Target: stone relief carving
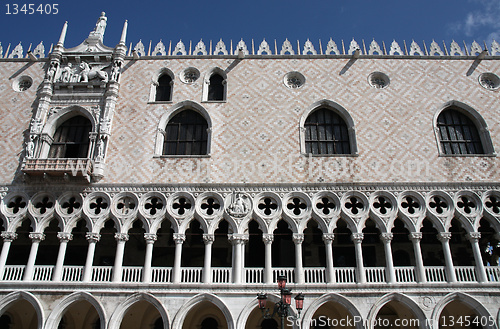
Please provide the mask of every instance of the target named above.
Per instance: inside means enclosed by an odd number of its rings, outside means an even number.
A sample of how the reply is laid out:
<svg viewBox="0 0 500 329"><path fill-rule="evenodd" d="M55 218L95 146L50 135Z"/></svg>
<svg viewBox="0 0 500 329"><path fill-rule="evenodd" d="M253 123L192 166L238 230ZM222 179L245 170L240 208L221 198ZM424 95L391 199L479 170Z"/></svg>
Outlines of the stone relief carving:
<svg viewBox="0 0 500 329"><path fill-rule="evenodd" d="M114 60L112 66L111 70L111 74L110 81L114 82L118 82L121 70L122 64L122 62L118 60Z"/></svg>
<svg viewBox="0 0 500 329"><path fill-rule="evenodd" d="M473 56L479 55L483 50L481 46L475 41L474 41L471 46L470 51L470 55Z"/></svg>
<svg viewBox="0 0 500 329"><path fill-rule="evenodd" d="M243 40L244 39L242 39L238 42L237 47L238 52L239 50L243 51L244 54L247 55L249 54L249 52L245 43Z"/></svg>
<svg viewBox="0 0 500 329"><path fill-rule="evenodd" d="M45 53L45 48L43 44L43 42L40 42L33 51L32 54L35 56L39 55L39 58L44 58L45 56L44 51Z"/></svg>
<svg viewBox="0 0 500 329"><path fill-rule="evenodd" d="M48 69L45 76L45 79L51 82L53 82L56 76L59 66L59 62L57 61L51 61L49 65Z"/></svg>
<svg viewBox="0 0 500 329"><path fill-rule="evenodd" d="M108 82L108 76L107 72L102 71L102 68L98 68L92 67L87 63L86 62L82 62L79 67L81 71L80 72L80 81L83 82L87 82L95 78L98 78L102 80L102 82Z"/></svg>
<svg viewBox="0 0 500 329"><path fill-rule="evenodd" d="M374 55L376 52L378 55L382 55L383 53L378 43L374 40L373 39L370 45L369 52L368 50L369 55Z"/></svg>
<svg viewBox="0 0 500 329"><path fill-rule="evenodd" d="M357 42L353 39L350 44L349 51L348 49L348 54L351 55L357 50L361 50L361 49Z"/></svg>
<svg viewBox="0 0 500 329"><path fill-rule="evenodd" d="M34 141L36 137L35 135L30 135L30 138L26 146L26 157L29 158L29 159L34 157L34 152L35 146Z"/></svg>
<svg viewBox="0 0 500 329"><path fill-rule="evenodd" d="M431 55L437 54L441 56L444 56L444 54L443 52L437 43L433 40L431 44L430 51L429 50L429 55L433 56Z"/></svg>
<svg viewBox="0 0 500 329"><path fill-rule="evenodd" d="M424 54L418 44L414 41L412 41L410 48L410 56L417 55L423 56Z"/></svg>
<svg viewBox="0 0 500 329"><path fill-rule="evenodd" d="M231 216L239 218L243 217L249 213L251 209L251 203L247 196L243 194L238 192L239 193L233 193L231 196L231 203L227 209L227 211Z"/></svg>

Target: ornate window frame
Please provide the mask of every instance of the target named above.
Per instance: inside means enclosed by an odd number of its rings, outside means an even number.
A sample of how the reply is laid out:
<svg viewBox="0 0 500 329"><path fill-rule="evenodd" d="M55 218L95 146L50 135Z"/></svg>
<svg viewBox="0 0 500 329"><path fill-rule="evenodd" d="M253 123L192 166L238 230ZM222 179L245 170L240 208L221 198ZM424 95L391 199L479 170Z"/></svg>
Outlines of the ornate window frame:
<svg viewBox="0 0 500 329"><path fill-rule="evenodd" d="M471 157L492 156L496 156L488 127L484 119L475 109L468 105L459 101L451 100L442 105L435 113L433 119L433 125L439 156L452 157ZM442 148L438 125L437 121L440 114L445 110L449 109L450 107L466 115L475 125L478 131L483 149L484 153L482 154L446 154Z"/></svg>
<svg viewBox="0 0 500 329"><path fill-rule="evenodd" d="M177 158L197 158L210 157L211 151L212 123L212 121L209 114L204 107L192 101L184 101L174 105L168 109L162 116L159 121L156 134L154 150L154 157ZM207 155L163 155L163 146L165 134L165 129L169 121L177 114L182 111L187 109L196 111L206 120L208 125L207 134Z"/></svg>
<svg viewBox="0 0 500 329"><path fill-rule="evenodd" d="M227 87L227 75L225 71L218 67L215 67L208 71L205 75L203 81L202 102L211 103L223 103L227 102L227 94L228 96ZM218 74L222 76L223 80L224 94L223 100L208 100L208 95L210 82L210 78L215 74Z"/></svg>
<svg viewBox="0 0 500 329"><path fill-rule="evenodd" d="M318 157L340 157L359 156L358 151L356 139L355 128L354 122L352 118L346 109L337 103L329 100L323 99L312 104L303 114L300 119L299 126L300 148L300 153L306 156L310 154L306 152L305 134L306 132L305 123L310 114L317 110L321 108L325 108L329 109L333 111L337 114L343 119L347 126L348 132L349 142L351 153L349 154L311 154L311 156Z"/></svg>
<svg viewBox="0 0 500 329"><path fill-rule="evenodd" d="M54 134L57 129L61 124L75 116L82 116L90 120L92 127L90 133L89 132L90 137L97 135L96 127L97 127L94 116L86 109L82 107L78 106L70 106L59 111L59 112L48 119L41 133L41 137L43 141L44 141L40 147L39 154L40 155L34 158L46 159L48 157L51 144L52 144ZM89 147L87 159L93 157L95 145L91 137Z"/></svg>
<svg viewBox="0 0 500 329"><path fill-rule="evenodd" d="M166 103L172 103L174 89L175 83L175 76L171 70L165 67L160 69L156 72L155 73L151 79L150 86L150 90L149 99L148 103L153 103L157 104ZM170 100L166 101L156 101L156 90L159 83L158 81L161 76L166 75L170 76L171 80Z"/></svg>

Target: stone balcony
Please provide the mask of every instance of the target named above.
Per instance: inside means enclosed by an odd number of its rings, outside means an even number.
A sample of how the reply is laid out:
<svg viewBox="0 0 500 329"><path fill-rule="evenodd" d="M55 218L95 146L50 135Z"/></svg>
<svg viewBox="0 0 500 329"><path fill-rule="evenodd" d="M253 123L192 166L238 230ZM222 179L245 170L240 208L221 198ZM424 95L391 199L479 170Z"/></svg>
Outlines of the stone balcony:
<svg viewBox="0 0 500 329"><path fill-rule="evenodd" d="M22 170L25 174L32 175L66 176L79 177L87 177L91 175L93 167L92 160L87 158L51 158L49 159L26 159L23 165Z"/></svg>

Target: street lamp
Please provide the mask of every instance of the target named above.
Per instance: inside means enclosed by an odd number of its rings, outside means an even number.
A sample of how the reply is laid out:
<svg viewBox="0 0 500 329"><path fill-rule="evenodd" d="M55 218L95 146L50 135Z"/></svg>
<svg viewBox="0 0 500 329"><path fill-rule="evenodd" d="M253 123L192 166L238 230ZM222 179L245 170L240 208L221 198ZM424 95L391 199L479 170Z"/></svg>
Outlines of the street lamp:
<svg viewBox="0 0 500 329"><path fill-rule="evenodd" d="M278 287L280 291L281 299L274 306L272 314L270 314L269 308L266 308L267 296L265 293L259 293L257 296L258 301L258 305L262 312L264 319L269 319L273 318L276 314L280 317L281 321L281 329L285 329L285 318L291 316L294 321L298 319L303 308L304 296L301 292L294 297L296 304L296 308L298 312L298 316L297 317L290 315L291 295L292 297L291 289L286 288L286 276L280 275L277 279L278 283Z"/></svg>

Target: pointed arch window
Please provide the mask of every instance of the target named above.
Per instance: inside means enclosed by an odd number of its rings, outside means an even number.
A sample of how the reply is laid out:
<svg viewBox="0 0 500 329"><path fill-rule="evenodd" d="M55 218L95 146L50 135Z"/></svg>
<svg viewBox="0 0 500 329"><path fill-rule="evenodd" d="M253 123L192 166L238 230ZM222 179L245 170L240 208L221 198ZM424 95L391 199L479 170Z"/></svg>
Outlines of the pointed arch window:
<svg viewBox="0 0 500 329"><path fill-rule="evenodd" d="M213 73L209 79L208 94L207 100L210 101L224 101L225 99L225 83L226 83L224 79L220 74L216 73Z"/></svg>
<svg viewBox="0 0 500 329"><path fill-rule="evenodd" d="M171 101L172 97L172 86L173 82L172 78L169 74L165 73L158 78L158 83L156 87L155 101L159 102L160 101Z"/></svg>
<svg viewBox="0 0 500 329"><path fill-rule="evenodd" d="M208 123L202 115L195 111L190 109L186 109L173 116L166 126L163 147L163 155L207 155L208 146Z"/></svg>
<svg viewBox="0 0 500 329"><path fill-rule="evenodd" d="M348 127L342 117L333 111L327 108L320 108L309 115L304 123L305 133L305 149L306 153L319 155L338 154L351 154L351 149L350 144Z"/></svg>
<svg viewBox="0 0 500 329"><path fill-rule="evenodd" d="M485 149L482 142L480 134L476 125L466 114L456 108L449 108L440 113L437 119L437 125L442 153L448 155L464 155L485 154Z"/></svg>
<svg viewBox="0 0 500 329"><path fill-rule="evenodd" d="M88 156L90 140L89 139L89 134L92 128L92 125L89 119L79 115L71 118L63 122L57 129L53 137L53 141L50 147L48 158L87 158Z"/></svg>

